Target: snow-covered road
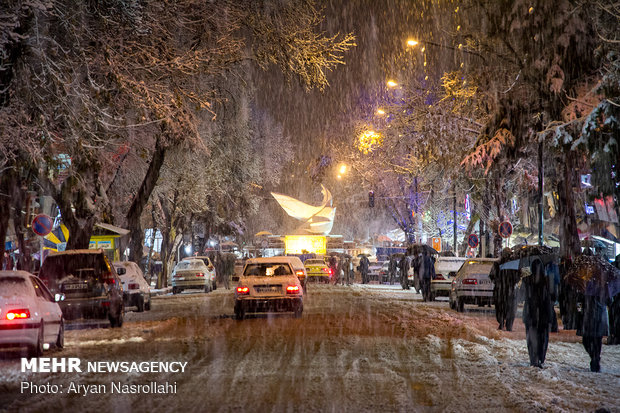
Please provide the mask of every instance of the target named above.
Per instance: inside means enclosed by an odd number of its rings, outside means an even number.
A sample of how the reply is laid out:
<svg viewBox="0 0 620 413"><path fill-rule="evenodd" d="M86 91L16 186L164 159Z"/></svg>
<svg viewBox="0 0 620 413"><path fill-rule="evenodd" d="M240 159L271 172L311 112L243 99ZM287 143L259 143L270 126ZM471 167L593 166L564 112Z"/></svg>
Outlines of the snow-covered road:
<svg viewBox="0 0 620 413"><path fill-rule="evenodd" d="M290 315L256 316L239 322L233 318L232 292L220 289L210 294L189 293L157 297L150 312L127 314L125 325L120 329L98 328L67 331L65 350L47 352L44 357L78 357L84 369L88 362L111 361L140 362L188 362L183 372L153 373L125 372L21 373L20 358L0 359L0 411L261 411L315 411L319 412L398 411L593 411L601 407L620 412L620 346L603 346L601 373L590 373L589 359L574 330L552 334L545 369L529 367L523 325L519 319L514 332L497 331L493 309L467 306L465 314L450 310L446 301L423 303L420 295L391 286L343 286L310 285L303 317L297 320ZM150 386L151 381L157 385L174 384L174 392L155 394L118 393L119 384L143 384ZM46 384L59 386L57 393L49 393ZM32 393L32 387L47 393Z"/></svg>

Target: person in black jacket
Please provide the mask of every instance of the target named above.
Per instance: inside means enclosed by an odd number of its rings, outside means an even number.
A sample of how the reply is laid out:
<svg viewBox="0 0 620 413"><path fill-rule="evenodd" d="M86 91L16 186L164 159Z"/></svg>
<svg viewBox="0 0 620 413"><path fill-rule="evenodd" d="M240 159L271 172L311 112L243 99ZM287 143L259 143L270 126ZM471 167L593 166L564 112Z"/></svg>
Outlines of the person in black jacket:
<svg viewBox="0 0 620 413"><path fill-rule="evenodd" d="M551 314L550 310L551 304L556 298L552 297L553 280L546 276L543 264L541 260L537 259L531 265L531 274L525 273L522 279L523 286L525 293L525 301L523 311L523 322L526 328L526 335L529 357L531 366L542 368L546 357L551 320L550 321Z"/></svg>
<svg viewBox="0 0 620 413"><path fill-rule="evenodd" d="M434 264L432 258L428 255L428 251L424 249L421 256L418 269L421 288L424 301L430 301L430 288L431 280L435 277Z"/></svg>
<svg viewBox="0 0 620 413"><path fill-rule="evenodd" d="M609 335L607 341L607 345L616 345L620 344L620 295L616 295L609 304ZM615 257L615 261L614 266L620 270L620 254Z"/></svg>
<svg viewBox="0 0 620 413"><path fill-rule="evenodd" d="M518 270L514 269L500 269L500 264L495 262L489 276L494 285L493 294L493 299L495 307L496 316L499 326L497 328L501 330L505 328L508 331L512 331L513 323L516 315L517 307L517 295L515 289L516 285L520 279ZM505 261L510 250L506 249L501 252Z"/></svg>
<svg viewBox="0 0 620 413"><path fill-rule="evenodd" d="M408 273L410 265L409 261L409 257L407 255L403 255L403 256L400 261L399 265L400 269L400 277L401 285L403 289L410 289L408 282Z"/></svg>
<svg viewBox="0 0 620 413"><path fill-rule="evenodd" d="M590 369L593 372L600 372L600 364L602 344L602 337L608 334L609 327L608 324L608 317L606 305L604 298L597 296L585 295L583 309L583 320L580 332L583 336L581 342L591 358Z"/></svg>

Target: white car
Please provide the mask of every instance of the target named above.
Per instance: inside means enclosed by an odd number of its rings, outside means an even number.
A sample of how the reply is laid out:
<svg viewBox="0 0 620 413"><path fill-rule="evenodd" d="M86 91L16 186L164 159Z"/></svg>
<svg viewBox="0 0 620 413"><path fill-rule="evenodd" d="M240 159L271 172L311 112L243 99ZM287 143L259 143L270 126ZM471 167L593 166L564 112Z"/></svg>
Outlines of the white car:
<svg viewBox="0 0 620 413"><path fill-rule="evenodd" d="M430 291L430 298L432 302L437 296L449 297L452 285L452 282L456 274L463 264L469 259L465 257L443 257L441 256L436 259L434 267L435 271L435 278L431 280Z"/></svg>
<svg viewBox="0 0 620 413"><path fill-rule="evenodd" d="M193 256L189 257L183 258L183 260L187 260L198 259L202 260L207 267L207 271L208 277L211 281L212 285L212 290L216 290L217 288L217 284L216 280L217 276L216 271L214 265L209 257L205 256Z"/></svg>
<svg viewBox="0 0 620 413"><path fill-rule="evenodd" d="M235 290L235 305L234 309L236 318L242 320L246 313L290 311L298 318L302 316L303 308L303 289L295 268L293 257L278 256L266 258L255 258L247 260L241 277Z"/></svg>
<svg viewBox="0 0 620 413"><path fill-rule="evenodd" d="M151 299L150 288L140 268L136 263L129 261L125 261L123 262L112 262L120 278L123 289L123 296L125 307L130 306L135 306L138 312L151 309Z"/></svg>
<svg viewBox="0 0 620 413"><path fill-rule="evenodd" d="M460 312L464 311L464 304L476 304L480 306L489 305L493 304L493 291L494 285L489 276L494 263L498 259L484 258L471 258L466 261L457 273L453 281L449 297L450 307Z"/></svg>
<svg viewBox="0 0 620 413"><path fill-rule="evenodd" d="M204 262L200 259L189 259L178 262L173 271L172 276L172 290L173 294L179 293L186 289L200 289L209 292L213 290L213 283L208 269Z"/></svg>
<svg viewBox="0 0 620 413"><path fill-rule="evenodd" d="M61 309L57 302L63 299L64 295L58 294L55 298L41 280L33 275L25 271L0 271L0 347L17 347L28 346L29 357L39 357L51 344L58 348L64 348L64 321Z"/></svg>

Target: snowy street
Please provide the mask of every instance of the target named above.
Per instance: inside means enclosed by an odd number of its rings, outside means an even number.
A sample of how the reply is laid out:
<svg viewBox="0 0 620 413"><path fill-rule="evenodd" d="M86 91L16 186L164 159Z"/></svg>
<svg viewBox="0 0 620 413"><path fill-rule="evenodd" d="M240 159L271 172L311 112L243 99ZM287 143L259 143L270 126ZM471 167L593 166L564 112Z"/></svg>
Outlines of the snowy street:
<svg viewBox="0 0 620 413"><path fill-rule="evenodd" d="M65 350L47 352L44 357L75 357L81 359L82 373L22 373L19 356L0 359L0 411L207 411L455 411L593 411L601 407L620 412L620 346L603 346L600 374L589 372L589 358L574 330L551 334L547 360L542 370L529 366L523 323L517 319L514 332L498 331L492 307L467 306L463 314L449 309L447 300L424 304L419 294L401 290L399 286L359 285L352 286L310 285L301 320L289 314L250 316L242 322L234 319L232 290L219 289L209 294L187 292L180 295L167 295L154 298L151 312L127 312L123 328L72 329L66 332ZM84 371L87 363L107 361L187 363L183 372L153 373L128 372L106 373ZM122 384L141 384L133 390L145 392L168 382L167 392L158 394L118 393Z"/></svg>

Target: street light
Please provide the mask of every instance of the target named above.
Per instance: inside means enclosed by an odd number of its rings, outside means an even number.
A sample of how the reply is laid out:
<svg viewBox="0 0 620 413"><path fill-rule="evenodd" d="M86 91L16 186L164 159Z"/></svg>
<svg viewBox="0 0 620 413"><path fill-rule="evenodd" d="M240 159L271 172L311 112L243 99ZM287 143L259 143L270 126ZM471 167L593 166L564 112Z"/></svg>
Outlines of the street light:
<svg viewBox="0 0 620 413"><path fill-rule="evenodd" d="M377 114L378 115L384 115L385 113L385 111L383 109L379 108L379 110L378 108L376 112Z"/></svg>
<svg viewBox="0 0 620 413"><path fill-rule="evenodd" d="M341 164L339 171L340 174L344 174L346 172L347 168L346 164Z"/></svg>
<svg viewBox="0 0 620 413"><path fill-rule="evenodd" d="M398 85L395 81L391 80L388 80L387 82L387 86L391 88L396 87Z"/></svg>
<svg viewBox="0 0 620 413"><path fill-rule="evenodd" d="M416 40L410 39L407 41L407 45L412 47L417 45L419 42Z"/></svg>

